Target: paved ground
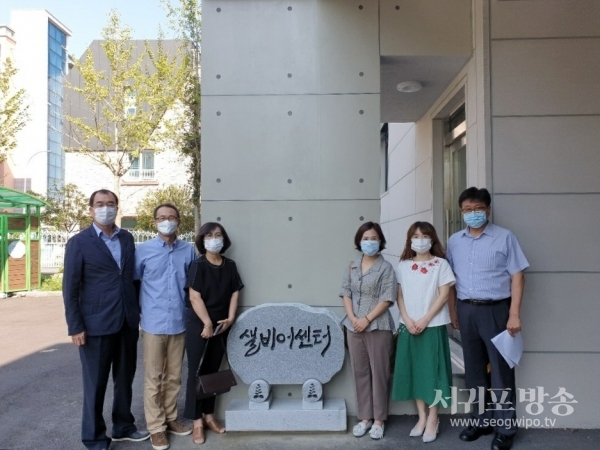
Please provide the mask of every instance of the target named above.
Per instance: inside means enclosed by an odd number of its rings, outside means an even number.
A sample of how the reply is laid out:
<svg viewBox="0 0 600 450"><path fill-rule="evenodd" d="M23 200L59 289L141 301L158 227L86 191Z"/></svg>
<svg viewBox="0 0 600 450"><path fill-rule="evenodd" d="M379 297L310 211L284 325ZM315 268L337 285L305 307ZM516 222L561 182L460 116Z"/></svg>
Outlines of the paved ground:
<svg viewBox="0 0 600 450"><path fill-rule="evenodd" d="M84 449L79 440L81 405L81 379L78 353L66 335L61 297L27 297L0 299L0 424L0 449L59 450ZM209 433L203 449L248 449L281 450L336 449L345 450L370 448L377 449L409 449L424 448L421 440L407 436L416 418L407 416L394 417L388 422L385 439L373 442L368 436L356 440L350 433L231 433L221 436ZM595 450L600 448L600 430L521 430L513 448L519 450ZM439 439L425 447L426 449L467 450L490 449L491 436L473 443L462 443L457 436L459 430L450 426L448 415L443 417ZM144 427L142 396L142 366L139 360L134 390L133 412L140 428ZM112 450L152 449L147 441L142 443L113 443ZM196 449L189 437L174 437L171 442L171 449ZM111 391L109 386L104 416L110 419Z"/></svg>

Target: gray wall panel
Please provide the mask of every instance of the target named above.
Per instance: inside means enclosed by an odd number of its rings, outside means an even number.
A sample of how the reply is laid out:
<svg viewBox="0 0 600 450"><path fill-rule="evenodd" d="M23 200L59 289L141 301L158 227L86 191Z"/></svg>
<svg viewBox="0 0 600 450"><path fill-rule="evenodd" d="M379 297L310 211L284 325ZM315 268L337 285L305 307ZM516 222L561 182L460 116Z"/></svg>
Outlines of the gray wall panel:
<svg viewBox="0 0 600 450"><path fill-rule="evenodd" d="M600 192L600 178L599 174L600 164L600 116L579 116L575 117L559 117L493 118L494 131L493 138L494 151L493 167L496 193L558 193L581 192Z"/></svg>
<svg viewBox="0 0 600 450"><path fill-rule="evenodd" d="M213 200L315 199L330 198L343 199L356 198L360 199L377 198L379 193L380 171L378 155L379 127L379 95L345 95L341 96L216 96L203 98L203 197Z"/></svg>
<svg viewBox="0 0 600 450"><path fill-rule="evenodd" d="M513 40L505 41L492 41L491 45L492 115L555 115L600 114L600 38L590 39Z"/></svg>
<svg viewBox="0 0 600 450"><path fill-rule="evenodd" d="M516 370L516 381L517 389L536 389L541 386L546 394L542 403L543 411L534 417L526 412L527 402L520 402L517 407L517 417L538 418L544 425L544 418L557 419L553 427L560 428L598 428L597 408L600 401L600 391L597 386L597 379L595 375L600 365L600 354L528 353L523 356L521 363ZM553 399L558 393L560 387L564 387L577 403L573 403L573 413L563 417L556 415L551 409L557 405L549 403L560 401L559 397ZM590 448L597 448L596 444L590 442ZM562 406L558 413L564 414L565 410ZM536 412L534 406L531 411ZM549 424L544 427L549 429Z"/></svg>
<svg viewBox="0 0 600 450"><path fill-rule="evenodd" d="M499 195L494 197L492 205L494 222L513 231L517 237L531 265L530 271L600 271L600 254L597 243L600 242L600 227L596 226L600 221L600 195Z"/></svg>
<svg viewBox="0 0 600 450"><path fill-rule="evenodd" d="M506 38L535 38L589 36L600 36L600 3L596 0L559 0L515 1L491 0L491 39Z"/></svg>
<svg viewBox="0 0 600 450"><path fill-rule="evenodd" d="M354 200L350 201L295 201L255 202L205 201L202 206L202 221L220 221L229 233L233 243L228 255L236 261L245 286L242 302L243 306L253 306L268 302L301 302L315 306L335 306L340 304L339 293L343 272L350 260L361 255L354 248L353 240L356 231L363 222L370 220L377 221L380 213L379 200L364 201Z"/></svg>
<svg viewBox="0 0 600 450"><path fill-rule="evenodd" d="M293 94L354 92L379 92L378 13L377 3L354 0L331 0L326 2L299 0L283 2L269 0L257 1L238 0L223 2L203 1L203 30L202 57L203 95Z"/></svg>
<svg viewBox="0 0 600 450"><path fill-rule="evenodd" d="M522 308L523 338L526 351L550 351L573 352L589 351L596 352L600 351L600 334L597 329L600 286L600 273L526 273L526 286Z"/></svg>

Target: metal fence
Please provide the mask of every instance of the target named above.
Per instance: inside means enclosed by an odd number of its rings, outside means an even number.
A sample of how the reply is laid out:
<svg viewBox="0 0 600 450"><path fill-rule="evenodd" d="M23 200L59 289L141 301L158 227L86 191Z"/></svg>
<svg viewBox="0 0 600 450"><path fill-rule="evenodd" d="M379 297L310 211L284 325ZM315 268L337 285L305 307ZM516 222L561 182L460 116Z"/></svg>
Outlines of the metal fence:
<svg viewBox="0 0 600 450"><path fill-rule="evenodd" d="M46 268L53 269L62 268L63 264L65 248L68 239L76 233L69 233L62 231L55 231L43 230L41 236L41 266L44 270ZM154 238L157 234L154 232L135 230L131 230L134 240L136 246L141 243ZM194 232L189 232L177 236L180 239L187 242L194 242Z"/></svg>

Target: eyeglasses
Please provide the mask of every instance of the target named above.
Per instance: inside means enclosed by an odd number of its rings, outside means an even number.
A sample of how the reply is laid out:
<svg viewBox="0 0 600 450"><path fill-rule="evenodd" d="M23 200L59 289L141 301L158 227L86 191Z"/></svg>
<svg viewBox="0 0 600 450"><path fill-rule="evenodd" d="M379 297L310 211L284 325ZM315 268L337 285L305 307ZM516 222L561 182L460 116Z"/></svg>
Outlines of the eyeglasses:
<svg viewBox="0 0 600 450"><path fill-rule="evenodd" d="M472 209L463 209L461 210L463 214L466 214L474 212L485 212L487 208L486 206L480 206Z"/></svg>
<svg viewBox="0 0 600 450"><path fill-rule="evenodd" d="M163 216L159 216L161 217L157 217L154 219L158 222L162 222L166 220L171 221L169 222L174 222L179 220L179 218L175 216L169 216L167 217Z"/></svg>

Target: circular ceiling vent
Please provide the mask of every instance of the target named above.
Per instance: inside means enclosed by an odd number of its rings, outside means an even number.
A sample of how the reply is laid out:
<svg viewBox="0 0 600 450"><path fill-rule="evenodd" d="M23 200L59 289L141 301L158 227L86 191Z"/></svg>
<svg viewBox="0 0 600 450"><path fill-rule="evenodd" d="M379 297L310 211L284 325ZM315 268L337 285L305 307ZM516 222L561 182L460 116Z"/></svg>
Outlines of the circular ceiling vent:
<svg viewBox="0 0 600 450"><path fill-rule="evenodd" d="M422 85L420 82L416 81L407 81L405 82L399 83L397 86L397 90L404 93L411 93L416 92L422 89Z"/></svg>

